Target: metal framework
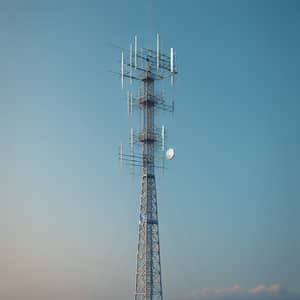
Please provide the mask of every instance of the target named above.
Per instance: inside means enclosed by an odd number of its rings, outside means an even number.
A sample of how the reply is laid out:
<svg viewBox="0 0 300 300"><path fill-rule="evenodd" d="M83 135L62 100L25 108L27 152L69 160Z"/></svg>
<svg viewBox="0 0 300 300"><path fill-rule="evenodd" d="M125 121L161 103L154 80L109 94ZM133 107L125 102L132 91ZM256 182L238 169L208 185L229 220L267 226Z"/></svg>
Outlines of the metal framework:
<svg viewBox="0 0 300 300"><path fill-rule="evenodd" d="M135 97L131 89L127 94L128 102L128 111L131 115L135 107L139 110L141 117L140 130L135 130L131 127L130 136L130 150L129 154L124 153L122 144L120 145L119 156L120 160L128 163L133 167L140 167L142 171L142 179L140 199L140 212L138 230L138 242L136 262L135 291L134 300L163 300L161 269L158 215L155 173L155 168L164 168L164 164L158 163L158 160L165 157L157 155L159 151L165 152L165 127L156 128L156 114L157 110L174 111L174 102L170 104L166 103L165 97L160 94L156 91L155 82L170 78L172 86L174 75L178 73L175 68L174 55L174 51L172 47L168 56L160 51L160 38L157 33L157 47L156 51L146 48L138 48L137 41L137 37L134 38L134 48L131 43L128 50L123 50L121 58L121 79L122 89L124 86L124 79L128 77L131 87L134 80L140 83ZM136 153L135 146L141 146Z"/></svg>

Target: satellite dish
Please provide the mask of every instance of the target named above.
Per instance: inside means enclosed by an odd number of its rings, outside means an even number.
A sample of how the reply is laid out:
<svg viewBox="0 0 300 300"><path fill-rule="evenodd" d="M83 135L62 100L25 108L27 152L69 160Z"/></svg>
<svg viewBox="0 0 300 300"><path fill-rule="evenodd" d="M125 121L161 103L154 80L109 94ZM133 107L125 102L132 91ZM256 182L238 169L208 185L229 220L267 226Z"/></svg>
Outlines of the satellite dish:
<svg viewBox="0 0 300 300"><path fill-rule="evenodd" d="M166 158L169 160L173 159L173 158L175 154L175 152L173 148L171 148L167 150L166 153Z"/></svg>

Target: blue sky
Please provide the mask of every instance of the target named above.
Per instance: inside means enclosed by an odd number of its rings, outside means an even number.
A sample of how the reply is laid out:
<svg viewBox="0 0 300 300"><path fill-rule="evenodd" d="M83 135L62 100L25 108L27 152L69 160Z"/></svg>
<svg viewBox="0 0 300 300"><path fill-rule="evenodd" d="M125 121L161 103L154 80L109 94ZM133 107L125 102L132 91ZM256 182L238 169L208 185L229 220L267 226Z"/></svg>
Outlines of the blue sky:
<svg viewBox="0 0 300 300"><path fill-rule="evenodd" d="M120 89L120 79L108 70L119 70L120 51L112 45L127 46L136 33L146 46L155 47L156 32L161 34L163 46L175 48L179 73L174 91L176 106L174 118L164 117L168 132L168 145L176 148L176 159L169 163L167 172L157 180L164 293L166 299L182 300L229 299L299 299L300 257L300 189L298 184L300 175L299 96L300 61L299 52L300 6L298 1L163 1L63 1L0 1L0 48L1 158L0 220L1 264L0 273L5 280L0 283L0 299L47 299L132 299L134 278L140 177L131 178L129 169L118 167L117 154L118 143L127 141L131 124L127 120L126 93Z"/></svg>

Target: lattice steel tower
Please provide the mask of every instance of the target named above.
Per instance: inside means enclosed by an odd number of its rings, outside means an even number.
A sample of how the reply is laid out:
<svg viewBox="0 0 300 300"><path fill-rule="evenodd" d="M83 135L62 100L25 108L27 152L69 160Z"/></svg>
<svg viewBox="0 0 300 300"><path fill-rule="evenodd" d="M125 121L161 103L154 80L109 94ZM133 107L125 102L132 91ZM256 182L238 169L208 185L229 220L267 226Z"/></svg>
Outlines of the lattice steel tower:
<svg viewBox="0 0 300 300"><path fill-rule="evenodd" d="M140 128L135 130L132 128L130 132L130 151L127 155L123 150L123 144L120 145L119 156L120 160L128 163L133 167L141 167L142 183L140 198L140 211L138 230L138 245L136 263L135 293L134 300L163 300L161 270L160 249L157 202L155 172L155 168L164 168L165 134L165 127L156 128L157 117L155 113L159 110L170 111L174 111L174 102L167 104L165 98L162 93L158 92L154 82L170 78L173 86L174 76L176 73L173 48L171 48L169 55L164 54L160 49L160 38L157 34L157 45L156 50L145 48L138 48L137 37L134 38L134 42L127 50L123 49L121 60L121 73L122 89L124 86L124 78L128 78L130 83L130 89L127 94L128 100L128 111L130 115L136 107L140 114ZM174 150L170 148L167 152L167 158L170 159L174 156ZM139 83L136 94L132 92L133 87L133 80ZM136 146L141 146L136 152L135 150ZM164 154L159 156L159 152Z"/></svg>

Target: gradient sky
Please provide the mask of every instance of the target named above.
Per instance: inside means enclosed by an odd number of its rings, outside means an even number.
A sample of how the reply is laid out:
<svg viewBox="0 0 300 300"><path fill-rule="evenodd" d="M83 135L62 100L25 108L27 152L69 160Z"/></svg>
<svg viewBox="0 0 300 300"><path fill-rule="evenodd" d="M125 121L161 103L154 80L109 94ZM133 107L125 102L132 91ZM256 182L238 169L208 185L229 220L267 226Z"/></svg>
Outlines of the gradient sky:
<svg viewBox="0 0 300 300"><path fill-rule="evenodd" d="M168 133L168 145L176 148L176 159L168 163L168 171L157 179L163 280L165 299L182 300L231 299L300 299L300 133L300 38L300 1L157 1L66 1L2 1L0 5L0 104L0 154L0 300L103 300L132 299L134 280L140 177L131 178L129 169L120 167L117 160L117 146L128 139L129 131L125 92L120 89L120 79L108 70L119 71L120 52L113 44L127 47L135 34L142 38L145 46L155 47L156 32L160 32L163 46L176 48L179 74L174 92L176 105L174 118L165 117Z"/></svg>

